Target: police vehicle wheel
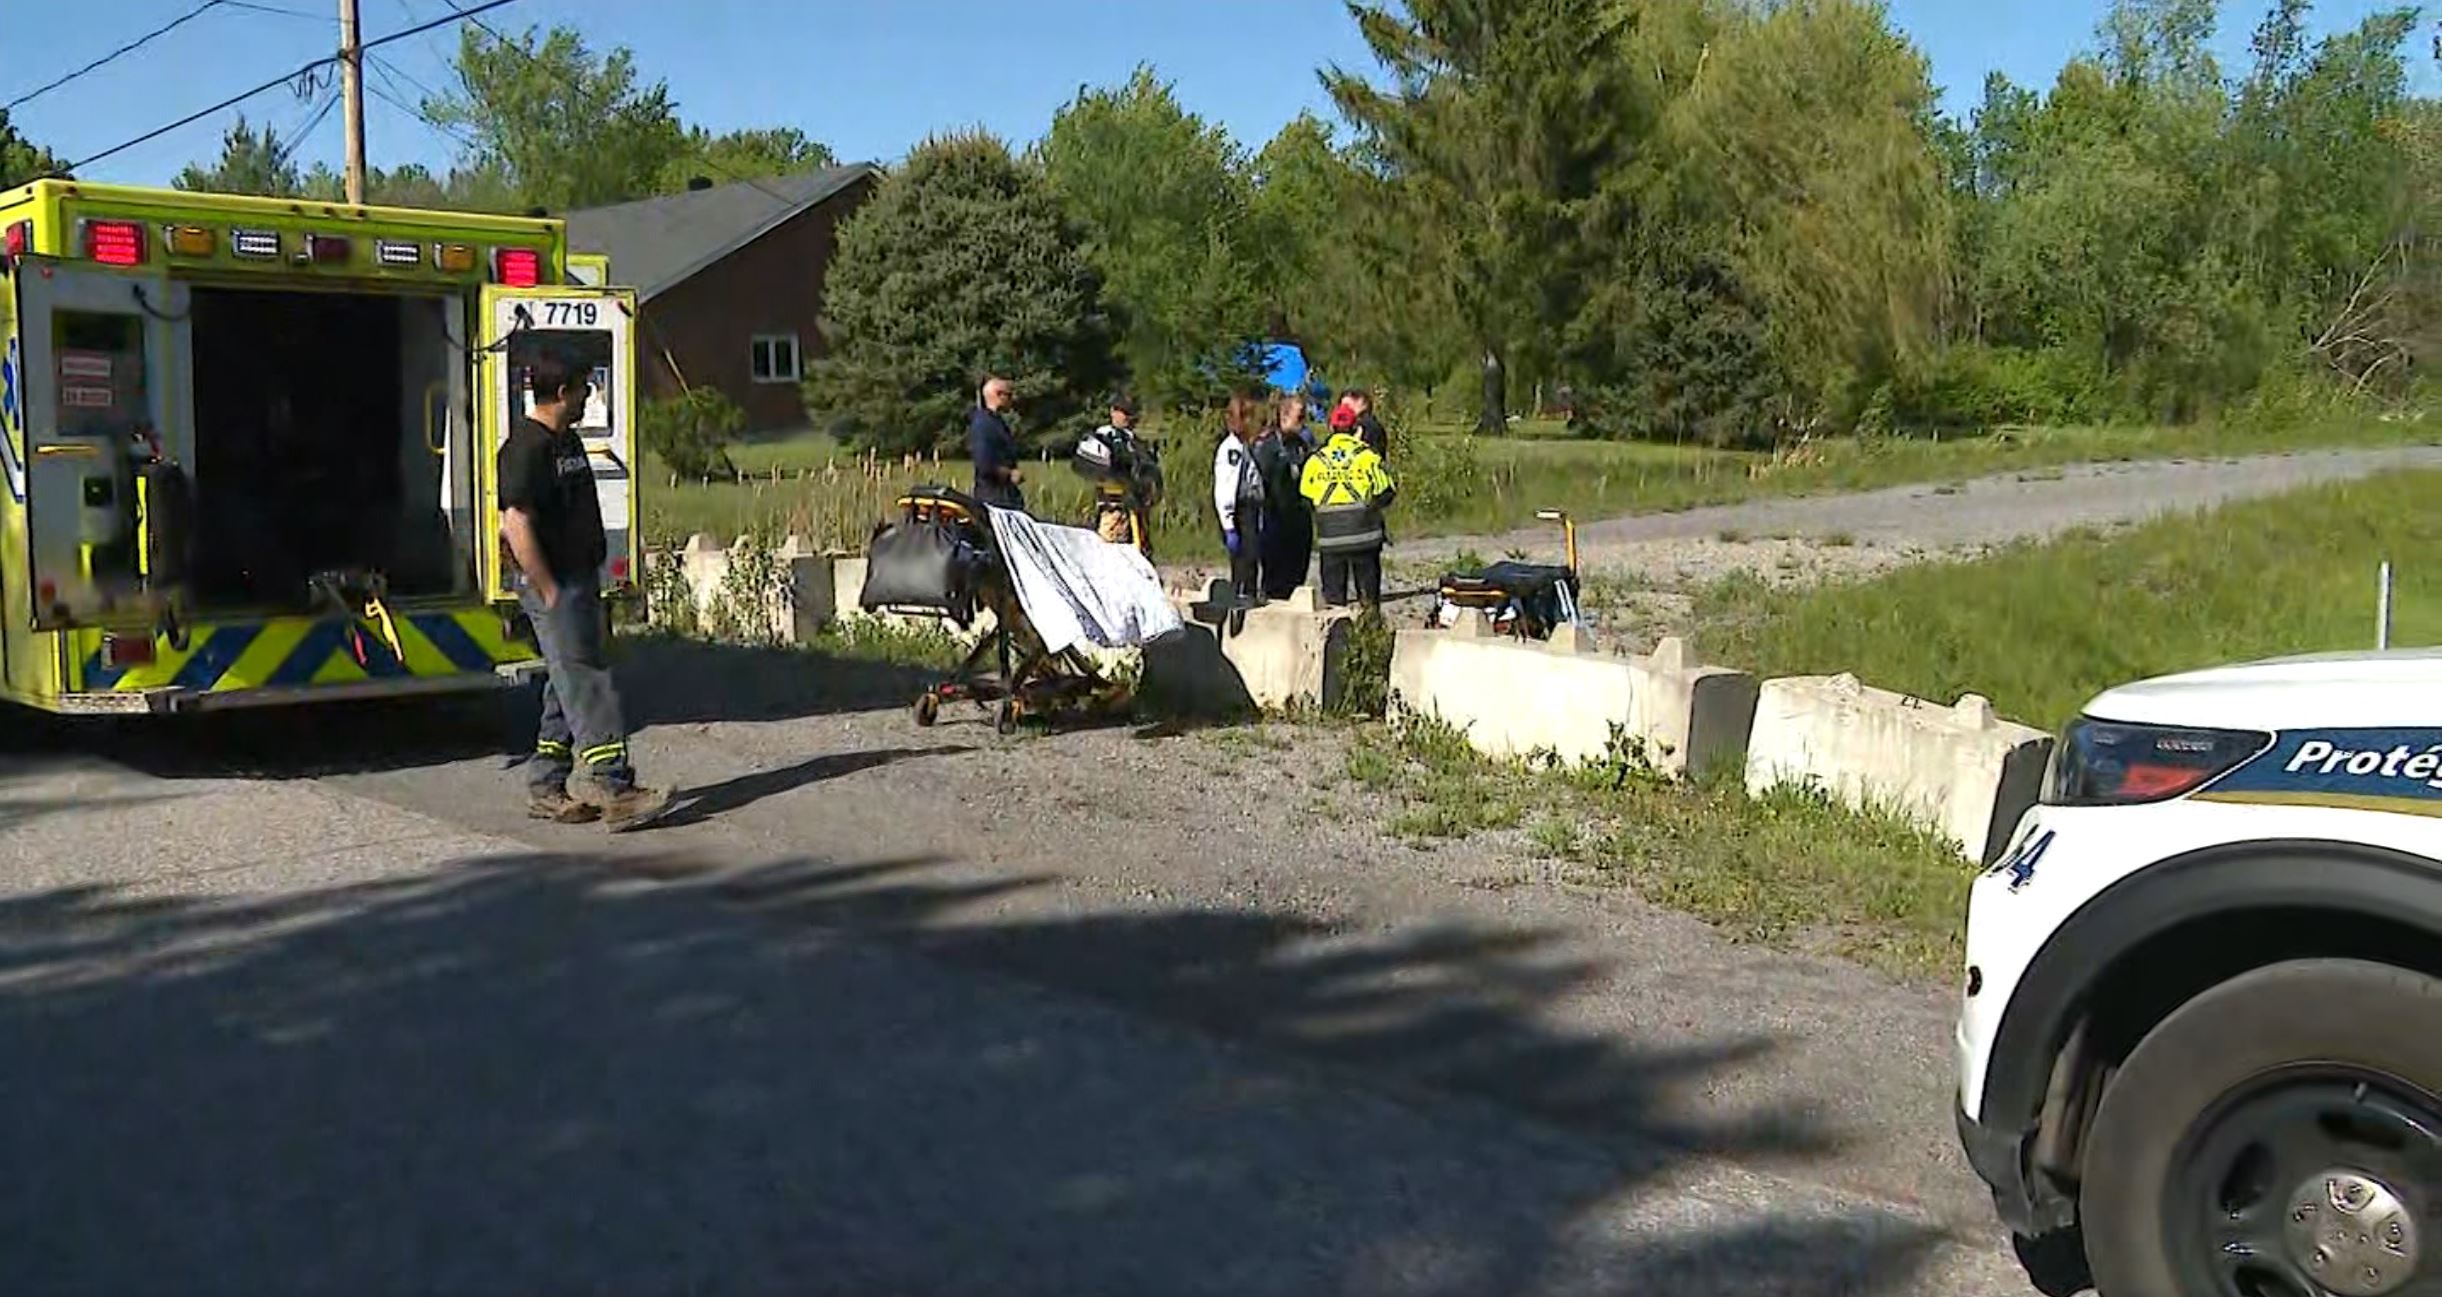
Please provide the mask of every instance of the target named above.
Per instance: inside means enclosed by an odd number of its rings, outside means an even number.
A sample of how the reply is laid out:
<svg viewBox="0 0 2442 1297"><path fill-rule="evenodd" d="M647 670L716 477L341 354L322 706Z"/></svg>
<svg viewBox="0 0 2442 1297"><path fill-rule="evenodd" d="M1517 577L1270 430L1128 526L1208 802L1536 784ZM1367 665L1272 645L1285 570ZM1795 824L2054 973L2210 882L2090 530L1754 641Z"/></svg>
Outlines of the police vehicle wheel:
<svg viewBox="0 0 2442 1297"><path fill-rule="evenodd" d="M913 704L912 711L915 724L920 727L932 727L938 720L940 700L937 695L929 692L919 696Z"/></svg>
<svg viewBox="0 0 2442 1297"><path fill-rule="evenodd" d="M2442 980L2366 961L2312 960L2279 964L2235 978L2188 1002L2142 1041L2109 1085L2085 1148L2080 1213L2100 1297L2382 1297L2442 1278L2442 1029Z"/></svg>

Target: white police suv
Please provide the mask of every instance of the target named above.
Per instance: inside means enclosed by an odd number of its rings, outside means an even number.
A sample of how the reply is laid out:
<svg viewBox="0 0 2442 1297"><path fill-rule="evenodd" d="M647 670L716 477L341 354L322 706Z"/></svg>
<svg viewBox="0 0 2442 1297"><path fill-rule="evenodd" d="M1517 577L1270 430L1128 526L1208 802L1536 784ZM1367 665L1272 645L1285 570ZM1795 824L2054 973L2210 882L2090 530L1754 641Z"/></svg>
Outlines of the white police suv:
<svg viewBox="0 0 2442 1297"><path fill-rule="evenodd" d="M2102 1297L2442 1297L2442 652L2313 656L2207 670L2120 687L2097 697L2056 746L2041 801L1972 891L1964 1006L1957 1030L1961 1140L2042 1284L2057 1258L2083 1259Z"/></svg>

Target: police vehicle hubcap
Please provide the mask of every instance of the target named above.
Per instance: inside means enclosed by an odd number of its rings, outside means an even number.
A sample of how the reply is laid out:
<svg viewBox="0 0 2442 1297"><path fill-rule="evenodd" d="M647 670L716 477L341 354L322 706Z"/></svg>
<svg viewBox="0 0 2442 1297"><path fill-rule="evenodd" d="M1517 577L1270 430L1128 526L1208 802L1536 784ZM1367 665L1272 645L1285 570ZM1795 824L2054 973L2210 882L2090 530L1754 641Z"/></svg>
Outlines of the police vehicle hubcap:
<svg viewBox="0 0 2442 1297"><path fill-rule="evenodd" d="M2186 1291L2241 1297L2389 1297L2442 1273L2426 1253L2424 1235L2434 1229L2432 1185L2442 1184L2442 1104L2419 1088L2349 1067L2311 1066L2272 1073L2226 1097L2193 1128L2165 1186L2172 1215L2171 1248Z"/></svg>
<svg viewBox="0 0 2442 1297"><path fill-rule="evenodd" d="M2379 1179L2353 1170L2335 1169L2311 1178L2293 1193L2286 1232L2292 1257L2327 1290L2349 1297L2381 1297L2408 1282L2418 1267L2418 1240L2414 1218L2400 1197Z"/></svg>

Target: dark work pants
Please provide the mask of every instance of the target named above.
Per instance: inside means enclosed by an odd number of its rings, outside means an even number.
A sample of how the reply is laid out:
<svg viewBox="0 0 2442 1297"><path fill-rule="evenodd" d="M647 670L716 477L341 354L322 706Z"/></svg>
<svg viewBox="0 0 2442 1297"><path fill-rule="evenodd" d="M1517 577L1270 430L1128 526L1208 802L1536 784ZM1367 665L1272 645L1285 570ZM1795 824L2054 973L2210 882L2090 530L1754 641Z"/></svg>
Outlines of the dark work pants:
<svg viewBox="0 0 2442 1297"><path fill-rule="evenodd" d="M1251 600L1261 592L1259 554L1263 539L1264 515L1259 506L1241 505L1234 510L1232 524L1240 537L1239 552L1230 558L1232 590L1243 600Z"/></svg>
<svg viewBox="0 0 2442 1297"><path fill-rule="evenodd" d="M1027 511L1022 489L1014 483L997 480L987 482L979 479L975 484L972 493L973 498L986 505L1021 512Z"/></svg>
<svg viewBox="0 0 2442 1297"><path fill-rule="evenodd" d="M558 603L547 610L530 588L520 588L520 603L532 625L546 668L536 751L529 765L529 785L536 793L561 790L580 764L587 775L619 790L634 784L622 709L607 658L606 626L599 585L590 580L561 583Z"/></svg>
<svg viewBox="0 0 2442 1297"><path fill-rule="evenodd" d="M1266 599L1284 600L1306 581L1312 558L1312 515L1301 508L1267 512L1264 540L1260 548L1261 584Z"/></svg>
<svg viewBox="0 0 2442 1297"><path fill-rule="evenodd" d="M1320 558L1320 581L1325 602L1336 607L1348 603L1350 581L1353 575L1359 600L1367 607L1379 607L1382 595L1382 549L1373 548L1354 551L1324 551Z"/></svg>

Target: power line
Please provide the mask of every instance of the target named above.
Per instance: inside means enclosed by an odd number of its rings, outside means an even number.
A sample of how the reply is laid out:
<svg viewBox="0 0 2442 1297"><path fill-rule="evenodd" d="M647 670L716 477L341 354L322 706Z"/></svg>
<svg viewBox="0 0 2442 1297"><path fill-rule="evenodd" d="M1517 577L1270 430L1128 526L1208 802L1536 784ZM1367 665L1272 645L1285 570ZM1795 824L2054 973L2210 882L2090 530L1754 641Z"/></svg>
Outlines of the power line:
<svg viewBox="0 0 2442 1297"><path fill-rule="evenodd" d="M17 97L0 107L0 111L9 111L91 73L231 0L205 0L200 4L167 23L124 44L78 69Z"/></svg>
<svg viewBox="0 0 2442 1297"><path fill-rule="evenodd" d="M271 4L258 3L253 0L221 0L229 7L237 9L324 23L332 23L337 20L328 14L315 14Z"/></svg>
<svg viewBox="0 0 2442 1297"><path fill-rule="evenodd" d="M293 130L285 144L276 148L274 158L275 166L283 166L293 161L298 151L310 138L314 132L329 115L332 108L337 104L339 97L336 93L326 94L315 110L306 118L301 126Z"/></svg>
<svg viewBox="0 0 2442 1297"><path fill-rule="evenodd" d="M74 172L155 139L321 69L338 65L342 56L331 54L311 61L292 71L70 165L66 170ZM473 9L462 11L360 44L360 53L384 46L460 20L471 20L473 15L504 7L516 0L487 0Z"/></svg>
<svg viewBox="0 0 2442 1297"><path fill-rule="evenodd" d="M505 45L511 43L495 29L484 23L475 16L480 10L472 12L461 9L455 0L440 0L445 7L466 18L474 27L488 35L495 41ZM519 49L522 53L522 46L512 46Z"/></svg>
<svg viewBox="0 0 2442 1297"><path fill-rule="evenodd" d="M443 95L396 63L379 57L374 57L371 61L382 70L386 81L395 78L402 79L430 99L442 99ZM405 92L397 89L396 80L391 80L392 91L403 96Z"/></svg>
<svg viewBox="0 0 2442 1297"><path fill-rule="evenodd" d="M394 82L389 89L370 84L365 87L369 93L398 110L417 119L429 129L447 138L471 152L480 151L480 143L437 120L420 108L405 102L404 96L396 91ZM389 71L380 72L384 81L389 82Z"/></svg>

